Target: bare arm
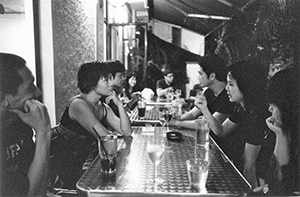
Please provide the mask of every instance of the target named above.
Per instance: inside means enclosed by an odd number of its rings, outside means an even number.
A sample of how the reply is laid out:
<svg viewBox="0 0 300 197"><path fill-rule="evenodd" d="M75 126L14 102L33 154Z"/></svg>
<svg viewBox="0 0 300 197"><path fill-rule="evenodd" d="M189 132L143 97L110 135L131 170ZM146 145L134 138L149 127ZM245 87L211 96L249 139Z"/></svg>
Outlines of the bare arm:
<svg viewBox="0 0 300 197"><path fill-rule="evenodd" d="M46 189L47 191L49 164L50 146L51 134L50 121L48 113L46 108L43 104L38 101L34 100L27 100L25 104L25 109L29 112L25 113L21 112L22 111L13 110L22 120L22 121L30 126L35 130L36 134L36 140L35 144L36 144L34 157L32 162L27 173L30 185L29 184L28 196L46 196Z"/></svg>
<svg viewBox="0 0 300 197"><path fill-rule="evenodd" d="M183 127L181 128L195 129L195 120L187 120L183 121L179 120L171 120L169 123L170 126Z"/></svg>
<svg viewBox="0 0 300 197"><path fill-rule="evenodd" d="M256 188L258 185L256 175L256 162L261 146L259 145L254 145L247 143L246 142L244 153L244 175L245 177L252 187L252 188Z"/></svg>
<svg viewBox="0 0 300 197"><path fill-rule="evenodd" d="M123 104L119 99L115 93L112 94L112 95L108 97L109 101L111 99L116 105L118 107L119 113L120 118L118 118L110 108L107 108L107 121L113 129L114 129L120 133L121 133L127 136L130 136L132 132L130 120L124 108Z"/></svg>
<svg viewBox="0 0 300 197"><path fill-rule="evenodd" d="M275 155L280 166L286 165L289 163L290 159L289 145L287 135L284 133L283 132L281 128L272 118L273 117L270 117L266 119L266 122L268 126L276 135L276 141L274 151L274 155Z"/></svg>
<svg viewBox="0 0 300 197"><path fill-rule="evenodd" d="M196 107L193 107L192 109L181 116L180 120L195 120L197 118L202 114L201 110Z"/></svg>
<svg viewBox="0 0 300 197"><path fill-rule="evenodd" d="M169 87L164 89L160 88L157 88L156 90L157 94L159 97L165 95L169 92L173 91L173 87Z"/></svg>
<svg viewBox="0 0 300 197"><path fill-rule="evenodd" d="M213 114L211 114L207 107L207 103L206 99L204 95L202 95L196 97L195 104L202 112L205 118L209 123L210 127L215 134L220 137L224 137L236 128L237 126L238 125L231 121L230 122L229 115L227 114L222 114L217 112Z"/></svg>
<svg viewBox="0 0 300 197"><path fill-rule="evenodd" d="M186 128L191 129L195 129L195 121L196 119L192 120L183 120L185 121L179 120L171 120L169 123L170 126L174 126ZM216 111L213 115L214 120L218 122L219 123L223 123L225 119L229 117L229 115L228 114L224 114L217 112ZM223 130L223 126L220 124L222 126L222 130ZM215 125L210 126L212 127ZM220 136L222 136L221 134Z"/></svg>

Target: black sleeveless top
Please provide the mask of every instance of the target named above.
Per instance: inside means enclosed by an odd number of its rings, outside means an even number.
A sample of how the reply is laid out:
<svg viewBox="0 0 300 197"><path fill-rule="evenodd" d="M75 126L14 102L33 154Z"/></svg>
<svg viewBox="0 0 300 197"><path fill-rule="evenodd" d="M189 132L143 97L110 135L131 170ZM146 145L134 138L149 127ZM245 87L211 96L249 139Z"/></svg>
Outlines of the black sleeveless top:
<svg viewBox="0 0 300 197"><path fill-rule="evenodd" d="M79 96L74 96L76 97L71 98L68 103L60 121L60 124L66 128L67 129L79 135L85 136L94 140L95 140L94 136L89 132L80 124L75 120L71 119L71 118L69 115L69 108L71 103L76 99L80 99L85 100ZM101 120L99 120L103 125L106 128L108 128L108 123L106 122L107 110L105 104L101 102L103 109L103 113L104 115Z"/></svg>

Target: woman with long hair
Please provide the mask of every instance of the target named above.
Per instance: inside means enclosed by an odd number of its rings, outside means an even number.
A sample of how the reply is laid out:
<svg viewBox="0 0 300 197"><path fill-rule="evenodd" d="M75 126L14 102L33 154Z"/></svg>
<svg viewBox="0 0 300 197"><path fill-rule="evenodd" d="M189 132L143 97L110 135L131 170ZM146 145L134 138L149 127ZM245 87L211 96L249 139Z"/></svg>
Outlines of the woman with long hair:
<svg viewBox="0 0 300 197"><path fill-rule="evenodd" d="M290 195L295 195L294 191L299 191L299 113L299 71L290 68L277 72L271 79L267 91L267 98L269 105L269 109L272 114L266 121L267 125L276 135L276 140L275 147L268 170L266 181L267 184L259 188L254 189L255 192L261 191L266 194L271 195L281 195L285 196Z"/></svg>
<svg viewBox="0 0 300 197"><path fill-rule="evenodd" d="M142 89L138 81L137 80L138 77L137 77L136 73L132 72L127 74L125 84L123 90L121 94L121 100L123 100L123 102L127 104L126 106L130 109L128 110L132 110L135 108L137 104L137 102L141 96L141 93Z"/></svg>

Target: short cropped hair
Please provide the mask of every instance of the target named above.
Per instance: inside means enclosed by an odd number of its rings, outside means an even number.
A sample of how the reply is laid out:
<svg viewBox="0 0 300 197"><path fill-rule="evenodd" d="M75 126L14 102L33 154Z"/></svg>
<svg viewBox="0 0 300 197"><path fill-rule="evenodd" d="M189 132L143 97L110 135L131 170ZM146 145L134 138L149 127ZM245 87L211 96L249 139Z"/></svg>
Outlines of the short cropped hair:
<svg viewBox="0 0 300 197"><path fill-rule="evenodd" d="M7 53L0 53L0 93L7 93L12 95L16 95L20 84L23 83L23 78L19 75L19 70L25 67L26 67L26 61L22 58L16 55Z"/></svg>
<svg viewBox="0 0 300 197"><path fill-rule="evenodd" d="M198 62L198 63L206 74L208 77L211 73L215 73L215 76L217 80L221 81L226 82L227 71L226 68L226 64L224 60L222 58L215 54L210 54L201 58Z"/></svg>
<svg viewBox="0 0 300 197"><path fill-rule="evenodd" d="M118 74L118 72L121 73L125 72L125 67L123 63L118 60L109 60L105 62L107 63L109 72L111 73L114 78L117 72Z"/></svg>
<svg viewBox="0 0 300 197"><path fill-rule="evenodd" d="M105 62L97 61L93 61L91 62L85 63L81 65L78 71L77 77L78 81L78 88L79 88L81 92L86 94L90 92L91 90L97 86L98 81L102 78L109 78L110 74L107 68L108 66Z"/></svg>

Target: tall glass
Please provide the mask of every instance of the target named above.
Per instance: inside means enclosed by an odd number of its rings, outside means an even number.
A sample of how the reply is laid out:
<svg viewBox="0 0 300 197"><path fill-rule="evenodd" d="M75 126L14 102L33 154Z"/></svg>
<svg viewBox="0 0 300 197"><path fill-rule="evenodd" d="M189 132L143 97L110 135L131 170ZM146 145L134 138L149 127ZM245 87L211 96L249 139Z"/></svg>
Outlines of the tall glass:
<svg viewBox="0 0 300 197"><path fill-rule="evenodd" d="M101 159L101 170L104 174L108 174L115 173L116 171L116 164L117 146L117 138L113 136L109 136L108 134L108 136L99 140L98 141L98 145L99 155Z"/></svg>
<svg viewBox="0 0 300 197"><path fill-rule="evenodd" d="M208 121L206 119L202 118L203 119L198 119L195 121L196 137L196 146L199 147L207 149L209 149L209 133L210 129Z"/></svg>
<svg viewBox="0 0 300 197"><path fill-rule="evenodd" d="M168 122L171 120L172 116L171 111L167 109L163 109L163 110L159 112L159 118L163 128L163 132L165 145L165 150L169 151L173 149L171 147L166 145L167 141L167 134L170 130L169 131L169 126ZM164 129L165 125L166 127L166 129Z"/></svg>
<svg viewBox="0 0 300 197"><path fill-rule="evenodd" d="M138 103L138 115L140 119L144 119L146 110L146 104L145 100L139 100Z"/></svg>
<svg viewBox="0 0 300 197"><path fill-rule="evenodd" d="M167 133L168 131L169 133L169 122L172 118L173 117L171 109L166 109L163 114L163 118L166 122Z"/></svg>
<svg viewBox="0 0 300 197"><path fill-rule="evenodd" d="M163 179L157 176L157 167L160 163L162 161L165 150L164 142L162 133L158 131L155 131L154 134L150 140L147 145L147 152L149 160L154 164L154 178L149 180L150 183L154 183L156 185L161 185L164 181Z"/></svg>

